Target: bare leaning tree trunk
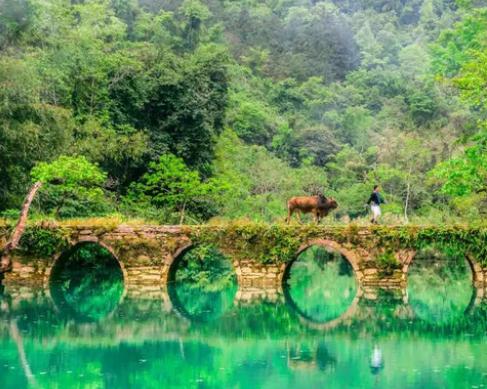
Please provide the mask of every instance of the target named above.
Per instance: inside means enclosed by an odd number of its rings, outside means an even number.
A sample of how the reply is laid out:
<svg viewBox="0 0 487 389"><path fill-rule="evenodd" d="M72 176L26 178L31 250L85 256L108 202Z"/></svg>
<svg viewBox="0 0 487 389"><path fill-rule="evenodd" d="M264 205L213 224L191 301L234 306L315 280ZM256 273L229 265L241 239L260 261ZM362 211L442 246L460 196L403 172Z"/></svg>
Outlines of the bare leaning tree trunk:
<svg viewBox="0 0 487 389"><path fill-rule="evenodd" d="M10 252L17 248L21 237L25 229L29 210L32 202L41 186L42 186L42 182L38 181L30 189L24 201L18 221L13 231L10 239L7 243L3 250L0 262L0 274L10 270L11 266L11 259Z"/></svg>
<svg viewBox="0 0 487 389"><path fill-rule="evenodd" d="M408 174L407 186L405 203L404 210L404 218L406 223L409 223L408 212L409 202L410 198L411 186L411 182L412 166L410 166Z"/></svg>
<svg viewBox="0 0 487 389"><path fill-rule="evenodd" d="M410 222L409 221L408 214L409 201L410 195L410 182L408 182L407 187L407 192L405 201L404 214L404 218L406 223Z"/></svg>
<svg viewBox="0 0 487 389"><path fill-rule="evenodd" d="M180 212L180 217L179 224L182 225L184 221L185 216L186 204L186 200L183 204L182 208Z"/></svg>

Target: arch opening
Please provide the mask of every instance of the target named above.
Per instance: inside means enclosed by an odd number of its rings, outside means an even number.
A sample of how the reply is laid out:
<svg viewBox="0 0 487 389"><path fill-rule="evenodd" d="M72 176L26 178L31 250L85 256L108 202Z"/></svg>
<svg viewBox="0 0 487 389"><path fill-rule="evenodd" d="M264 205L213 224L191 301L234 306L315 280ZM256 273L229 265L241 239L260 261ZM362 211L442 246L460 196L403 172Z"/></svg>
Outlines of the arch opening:
<svg viewBox="0 0 487 389"><path fill-rule="evenodd" d="M283 287L284 295L289 306L307 321L317 324L324 324L332 322L345 315L354 306L358 292L358 287L352 264L344 255L333 248L324 245L312 244L300 252L296 258L286 268L283 279Z"/></svg>
<svg viewBox="0 0 487 389"><path fill-rule="evenodd" d="M200 245L186 248L175 258L169 270L168 279L168 293L174 308L189 320L197 322L206 322L214 320L220 317L232 307L237 290L237 277L231 259L222 253L213 245Z"/></svg>
<svg viewBox="0 0 487 389"><path fill-rule="evenodd" d="M59 311L68 317L83 322L90 322L97 321L111 314L116 308L122 299L124 290L124 274L120 263L108 249L99 244L91 242L77 244L58 258L51 271L49 281L49 291L54 302Z"/></svg>
<svg viewBox="0 0 487 389"><path fill-rule="evenodd" d="M463 320L465 314L470 310L472 303L475 299L475 293L473 267L466 254L454 246L444 245L431 245L417 251L415 256L408 268L408 282L407 286L408 300L416 317L422 321L436 325L452 325Z"/></svg>

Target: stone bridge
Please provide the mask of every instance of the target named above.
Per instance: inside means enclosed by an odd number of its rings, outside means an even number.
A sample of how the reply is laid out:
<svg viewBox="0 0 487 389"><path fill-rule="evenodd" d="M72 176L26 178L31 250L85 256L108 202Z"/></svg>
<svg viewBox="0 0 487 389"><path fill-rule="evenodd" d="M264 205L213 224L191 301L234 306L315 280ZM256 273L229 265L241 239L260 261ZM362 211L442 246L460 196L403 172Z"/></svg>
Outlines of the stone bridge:
<svg viewBox="0 0 487 389"><path fill-rule="evenodd" d="M21 244L23 248L14 254L12 271L5 274L3 282L4 286L23 285L47 289L52 268L74 247L90 242L98 244L109 250L119 263L123 273L127 293L140 295L165 286L173 277L178 260L189 250L200 244L213 244L231 259L237 276L240 294L259 293L266 289L271 293L281 293L283 282L293 262L301 252L314 245L322 246L329 250L341 253L350 263L354 271L359 287L405 288L407 281L408 270L420 246L439 241L449 244L458 244L465 248L465 256L472 270L472 279L480 299L484 296L487 285L487 266L479 254L479 242L487 248L486 230L455 226L450 228L421 227L295 226L255 224L233 224L214 226L161 226L114 224L107 226L86 224L42 224L29 227ZM0 227L0 238L6 239L8 229ZM48 255L38 248L47 246L48 241L50 249Z"/></svg>

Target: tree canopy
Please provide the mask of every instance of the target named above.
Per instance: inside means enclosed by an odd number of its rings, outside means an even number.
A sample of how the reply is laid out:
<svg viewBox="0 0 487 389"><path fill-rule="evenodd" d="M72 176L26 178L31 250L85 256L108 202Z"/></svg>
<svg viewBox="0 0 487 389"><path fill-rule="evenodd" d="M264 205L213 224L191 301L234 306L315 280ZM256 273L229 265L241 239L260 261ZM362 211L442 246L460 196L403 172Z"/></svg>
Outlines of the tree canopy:
<svg viewBox="0 0 487 389"><path fill-rule="evenodd" d="M481 217L487 199L485 145L487 122L487 6L477 1L429 0L305 1L155 0L87 0L79 3L66 0L6 0L0 4L0 213L7 215L19 207L33 176L70 174L60 186L44 189L35 211L65 217L121 212L130 216L154 218L162 222L175 222L183 214L192 222L241 217L269 221L282 220L287 197L322 192L337 199L340 206L335 218L346 220L364 215L363 205L374 183L380 183L388 200L385 213L395 222L412 218L440 220ZM103 177L92 189L99 193L96 202L84 191L86 180L71 181L79 172Z"/></svg>

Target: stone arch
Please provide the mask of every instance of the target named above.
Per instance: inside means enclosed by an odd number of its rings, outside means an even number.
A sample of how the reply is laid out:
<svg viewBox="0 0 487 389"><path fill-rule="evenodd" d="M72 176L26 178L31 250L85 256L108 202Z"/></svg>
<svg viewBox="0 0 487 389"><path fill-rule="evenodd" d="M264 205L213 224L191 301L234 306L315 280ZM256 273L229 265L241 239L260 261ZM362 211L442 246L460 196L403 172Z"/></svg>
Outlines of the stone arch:
<svg viewBox="0 0 487 389"><path fill-rule="evenodd" d="M120 267L123 279L123 290L117 305L118 307L123 301L127 295L128 281L129 280L127 270L123 263L119 258L113 248L97 239L87 239L71 242L70 247L55 256L53 262L46 270L44 277L43 286L45 293L55 310L59 312L59 310L51 294L50 284L51 280L52 271L59 262L63 260L63 258L76 250L77 247L88 244L95 244L107 250ZM108 316L112 316L115 310Z"/></svg>
<svg viewBox="0 0 487 389"><path fill-rule="evenodd" d="M178 269L179 262L181 261L185 254L196 248L198 246L191 242L187 242L175 250L172 254L168 256L168 260L163 265L163 283L164 289L167 294L167 307L179 317L183 319L187 322L204 322L206 321L191 314L181 301L176 289L176 273ZM236 276L237 276L236 268L234 262L229 259L229 262ZM227 256L224 250L218 249L218 251L223 255Z"/></svg>
<svg viewBox="0 0 487 389"><path fill-rule="evenodd" d="M117 262L122 272L124 285L126 285L128 280L128 275L127 270L125 266L116 253L112 247L101 241L97 240L78 240L80 241L71 242L70 247L60 253L56 254L50 266L46 270L44 276L44 288L49 287L51 275L53 269L64 256L68 255L72 252L78 247L82 245L89 244L95 244L107 250L111 255Z"/></svg>
<svg viewBox="0 0 487 389"><path fill-rule="evenodd" d="M359 264L360 264L360 259L358 255L354 251L347 249L338 243L334 241L325 239L314 239L316 240L311 240L301 245L297 251L293 259L286 264L281 280L282 285L285 286L284 284L288 278L290 273L291 268L294 262L298 259L299 255L308 249L313 246L318 246L326 248L339 253L350 263L354 272L356 279L360 287L362 276Z"/></svg>
<svg viewBox="0 0 487 389"><path fill-rule="evenodd" d="M361 284L362 277L360 267L360 258L357 253L344 247L338 243L334 241L326 239L314 239L302 244L297 251L293 259L286 264L281 280L282 288L285 300L288 305L298 317L301 323L313 329L324 331L333 329L348 319L354 316L358 309L359 303L363 295L363 290ZM352 267L357 285L357 291L355 296L347 310L338 317L326 322L319 322L311 318L298 307L291 297L289 289L284 285L289 277L293 263L298 260L299 255L308 249L313 246L319 246L340 253Z"/></svg>
<svg viewBox="0 0 487 389"><path fill-rule="evenodd" d="M163 284L167 284L170 282L175 281L175 276L177 268L178 263L186 253L196 247L192 242L189 242L177 248L175 252L169 256L169 260L164 264L163 275Z"/></svg>
<svg viewBox="0 0 487 389"><path fill-rule="evenodd" d="M481 288L474 287L472 295L469 302L464 311L465 316L471 315L475 308L480 305L485 297L484 290ZM408 313L408 318L413 319L416 315L409 301L409 294L406 288L405 297L403 298L403 302Z"/></svg>
<svg viewBox="0 0 487 389"><path fill-rule="evenodd" d="M163 283L167 284L167 283L175 280L175 273L179 262L183 257L187 253L198 246L191 242L188 242L183 245L179 247L169 256L169 260L165 261L166 262L162 265L166 268L163 271ZM234 261L229 259L229 262L236 273L237 267ZM219 252L226 256L228 256L226 251L217 247Z"/></svg>
<svg viewBox="0 0 487 389"><path fill-rule="evenodd" d="M354 316L357 312L359 307L359 303L362 298L363 294L362 289L359 288L356 295L348 308L343 314L336 318L326 322L319 322L315 320L310 317L300 309L292 299L289 293L285 287L284 289L284 296L287 304L298 317L301 323L312 329L323 331L327 331L335 328L346 321Z"/></svg>

